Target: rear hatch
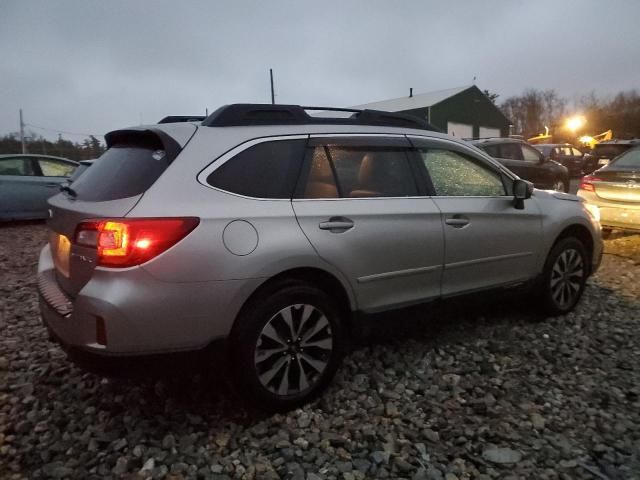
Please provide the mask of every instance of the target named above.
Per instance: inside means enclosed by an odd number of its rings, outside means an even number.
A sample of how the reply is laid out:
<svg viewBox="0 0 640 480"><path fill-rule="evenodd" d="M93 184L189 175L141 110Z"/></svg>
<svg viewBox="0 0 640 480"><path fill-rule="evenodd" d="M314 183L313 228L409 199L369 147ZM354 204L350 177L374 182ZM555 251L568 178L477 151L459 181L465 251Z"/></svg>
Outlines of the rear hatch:
<svg viewBox="0 0 640 480"><path fill-rule="evenodd" d="M593 182L595 192L598 197L606 200L623 202L628 203L636 203L640 202L640 171L626 170L599 170L593 174L600 180Z"/></svg>
<svg viewBox="0 0 640 480"><path fill-rule="evenodd" d="M138 128L111 132L105 136L108 149L86 172L62 192L49 200L50 216L48 223L50 230L49 240L56 269L56 277L61 288L69 295L75 296L90 279L96 265L97 253L95 248L85 247L74 243L75 232L81 222L89 219L116 218L124 217L137 203L146 191L162 174L184 146L161 130L153 128ZM192 130L185 143L190 139L196 129L195 125L182 124Z"/></svg>

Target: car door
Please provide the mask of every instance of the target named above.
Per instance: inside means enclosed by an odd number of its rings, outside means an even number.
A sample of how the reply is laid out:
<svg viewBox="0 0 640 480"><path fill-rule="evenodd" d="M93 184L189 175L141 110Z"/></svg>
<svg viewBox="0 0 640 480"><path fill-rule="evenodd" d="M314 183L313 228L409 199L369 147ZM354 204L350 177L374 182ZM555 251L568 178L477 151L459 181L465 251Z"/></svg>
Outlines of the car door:
<svg viewBox="0 0 640 480"><path fill-rule="evenodd" d="M404 136L364 136L311 136L296 196L292 202L300 226L320 257L342 272L349 280L356 295L359 309L370 312L424 301L439 296L443 255L443 237L440 213L434 201L422 192L417 184L410 158L410 144Z"/></svg>
<svg viewBox="0 0 640 480"><path fill-rule="evenodd" d="M34 157L33 161L37 162L36 172L40 174L33 178L34 186L34 207L37 215L43 218L47 217L48 206L46 201L52 196L59 193L61 185L66 182L77 166L75 163L50 158L38 157Z"/></svg>
<svg viewBox="0 0 640 480"><path fill-rule="evenodd" d="M0 218L7 219L33 218L37 217L38 204L37 200L39 188L36 178L36 167L30 157L20 156L14 157L7 157L0 159Z"/></svg>
<svg viewBox="0 0 640 480"><path fill-rule="evenodd" d="M530 279L536 275L542 243L541 214L534 200L525 200L523 209L515 209L513 196L509 193L511 178L470 149L453 143L441 140L428 140L412 137L411 141L415 144L426 181L433 190L433 198L441 213L445 242L445 256L442 280L442 295L447 296L492 287L517 283Z"/></svg>

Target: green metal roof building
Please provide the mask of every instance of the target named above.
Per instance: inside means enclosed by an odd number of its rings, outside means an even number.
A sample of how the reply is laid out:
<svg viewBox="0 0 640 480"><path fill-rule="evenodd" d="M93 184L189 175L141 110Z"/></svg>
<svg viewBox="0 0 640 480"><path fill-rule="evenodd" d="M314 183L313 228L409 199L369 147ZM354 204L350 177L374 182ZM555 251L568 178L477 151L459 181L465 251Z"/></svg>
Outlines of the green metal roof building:
<svg viewBox="0 0 640 480"><path fill-rule="evenodd" d="M417 116L446 132L457 137L466 138L508 137L510 122L492 101L475 85L467 86L414 95L411 88L410 96L360 105L355 107L361 109L373 109L394 112L400 112Z"/></svg>

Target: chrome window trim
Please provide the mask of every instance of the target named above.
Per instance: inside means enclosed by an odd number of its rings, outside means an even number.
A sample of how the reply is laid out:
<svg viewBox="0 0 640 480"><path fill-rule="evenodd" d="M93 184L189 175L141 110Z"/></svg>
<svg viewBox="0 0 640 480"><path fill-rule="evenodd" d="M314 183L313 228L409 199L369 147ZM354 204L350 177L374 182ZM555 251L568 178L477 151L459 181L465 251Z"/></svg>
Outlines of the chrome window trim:
<svg viewBox="0 0 640 480"><path fill-rule="evenodd" d="M383 137L402 138L406 138L406 135L402 134L390 133L337 133L333 134L325 133L320 134L310 134L309 137L310 139L315 138L320 138L343 137Z"/></svg>
<svg viewBox="0 0 640 480"><path fill-rule="evenodd" d="M337 201L378 200L398 200L433 199L433 196L404 196L400 197L342 197L338 198L334 197L330 198L294 198L291 200L292 202L313 201Z"/></svg>

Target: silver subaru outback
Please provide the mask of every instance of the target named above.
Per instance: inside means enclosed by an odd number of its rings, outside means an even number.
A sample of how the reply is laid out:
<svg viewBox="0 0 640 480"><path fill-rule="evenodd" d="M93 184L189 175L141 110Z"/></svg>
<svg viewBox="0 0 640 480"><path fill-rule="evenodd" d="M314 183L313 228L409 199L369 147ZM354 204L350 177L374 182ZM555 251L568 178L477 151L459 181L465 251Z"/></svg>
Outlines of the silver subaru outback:
<svg viewBox="0 0 640 480"><path fill-rule="evenodd" d="M488 289L525 285L549 315L569 313L580 299L587 277L598 268L602 249L600 226L577 196L535 189L477 148L438 132L414 117L367 110L310 115L310 109L300 106L235 104L221 108L206 118L171 118L168 123L117 130L106 135L108 150L85 174L50 200L50 240L40 254L38 277L42 317L51 334L74 358L108 359L201 350L223 339L232 379L247 398L263 407L286 409L310 400L326 387L338 367L360 313L378 312Z"/></svg>

